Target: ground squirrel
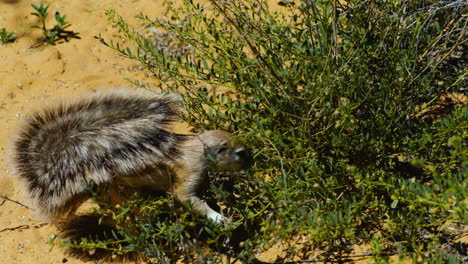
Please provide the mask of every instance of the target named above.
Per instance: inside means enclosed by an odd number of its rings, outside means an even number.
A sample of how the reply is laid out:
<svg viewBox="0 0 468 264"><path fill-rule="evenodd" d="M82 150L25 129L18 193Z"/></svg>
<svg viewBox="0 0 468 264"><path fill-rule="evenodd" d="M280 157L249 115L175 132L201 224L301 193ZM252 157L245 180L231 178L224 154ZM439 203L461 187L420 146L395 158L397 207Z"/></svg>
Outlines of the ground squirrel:
<svg viewBox="0 0 468 264"><path fill-rule="evenodd" d="M230 133L219 130L208 131L198 135L183 135L169 132L166 126L176 119L179 112L177 95L159 95L152 92L142 92L120 91L101 94L78 100L74 103L58 105L32 115L25 123L13 143L12 161L15 175L23 183L23 191L32 204L35 212L43 219L50 222L57 222L74 213L79 205L89 198L87 188L109 184L116 184L134 187L148 187L156 190L172 192L177 199L217 223L223 222L226 218L212 209L196 195L197 189L202 185L211 163L219 171L239 171L250 167L251 160L244 145L235 141Z"/></svg>

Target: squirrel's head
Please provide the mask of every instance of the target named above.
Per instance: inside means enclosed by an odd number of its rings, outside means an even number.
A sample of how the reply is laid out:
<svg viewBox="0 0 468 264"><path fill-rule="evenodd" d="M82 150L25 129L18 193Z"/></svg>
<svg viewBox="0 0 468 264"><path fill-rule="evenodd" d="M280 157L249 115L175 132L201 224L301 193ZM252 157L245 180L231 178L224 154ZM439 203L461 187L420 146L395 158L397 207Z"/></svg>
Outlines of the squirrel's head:
<svg viewBox="0 0 468 264"><path fill-rule="evenodd" d="M206 149L207 157L210 164L209 165L214 167L218 171L232 171L232 172L244 170L249 168L252 166L253 162L248 149L238 140L229 133L221 130L210 130L199 135L200 140L202 141Z"/></svg>

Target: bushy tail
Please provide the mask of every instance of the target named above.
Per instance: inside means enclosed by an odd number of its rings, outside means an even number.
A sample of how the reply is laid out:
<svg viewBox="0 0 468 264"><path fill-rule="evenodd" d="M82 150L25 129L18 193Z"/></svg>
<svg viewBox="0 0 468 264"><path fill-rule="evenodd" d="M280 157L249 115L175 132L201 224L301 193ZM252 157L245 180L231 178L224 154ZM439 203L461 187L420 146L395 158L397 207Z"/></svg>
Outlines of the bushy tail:
<svg viewBox="0 0 468 264"><path fill-rule="evenodd" d="M120 173L128 173L148 166L148 162L158 162L158 158L162 159L166 154L161 146L170 146L175 140L172 134L162 129L176 119L180 111L179 97L173 94L161 95L145 91L136 92L125 90L116 90L81 99L72 104L61 104L56 107L34 114L26 121L14 142L12 158L15 176L22 182L24 192L38 215L45 220L52 221L72 212L87 198L86 190L100 184L112 181L111 169Z"/></svg>

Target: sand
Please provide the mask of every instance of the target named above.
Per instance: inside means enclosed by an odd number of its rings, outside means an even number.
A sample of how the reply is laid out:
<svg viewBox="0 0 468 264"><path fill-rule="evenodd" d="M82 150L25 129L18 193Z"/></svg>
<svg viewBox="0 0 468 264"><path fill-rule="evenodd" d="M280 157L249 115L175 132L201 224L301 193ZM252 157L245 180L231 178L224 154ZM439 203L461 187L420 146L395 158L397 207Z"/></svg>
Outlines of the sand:
<svg viewBox="0 0 468 264"><path fill-rule="evenodd" d="M33 10L31 3L38 4L40 1L0 0L0 29L5 27L8 31L16 33L18 38L15 42L0 46L0 195L27 205L27 201L23 200L21 191L9 175L8 162L8 146L20 121L30 112L59 100L71 98L100 89L132 86L125 78L156 83L156 79L147 78L141 70L132 70L139 63L119 56L114 51L101 44L93 37L100 34L107 40L116 40L116 30L110 26L104 13L107 8L113 8L131 23L137 23L135 16L141 11L150 16L157 16L161 14L163 0L121 0L117 1L107 0L96 1L84 0L62 0L50 1L48 26L55 24L53 14L57 11L67 15L67 21L72 24L69 29L79 33L80 39L72 39L68 42L34 48L29 48L41 37L42 31L30 27L38 24L38 18L30 14ZM36 219L30 210L18 204L0 198L0 263L10 264L21 263L84 263L75 259L65 256L62 248L56 246L52 248L46 241L54 235L57 229Z"/></svg>
<svg viewBox="0 0 468 264"><path fill-rule="evenodd" d="M149 77L142 70L136 70L139 63L119 56L112 50L99 43L94 37L100 34L107 40L118 40L116 29L111 27L104 13L107 8L113 8L131 24L138 24L135 16L142 11L147 15L156 17L162 13L162 0L103 0L99 1L83 0L62 0L50 1L48 26L54 24L53 15L57 10L67 15L67 21L72 24L69 29L79 33L80 39L72 39L67 43L30 48L41 36L41 31L30 27L38 24L38 19L30 14L34 11L30 5L32 1L14 0L0 0L0 27L16 33L18 38L15 42L0 46L0 195L23 204L29 204L22 197L21 191L14 180L10 178L10 171L8 167L8 147L20 121L30 112L51 104L57 101L72 98L101 89L133 86L125 79L144 81L154 85L157 81ZM32 211L17 203L0 198L0 263L10 264L23 263L45 264L54 263L85 263L79 260L66 256L64 250L57 246L53 247L46 242L58 232L53 226L42 222L35 218ZM262 255L261 260L272 261L284 251L275 247ZM371 262L363 259L362 263ZM38 4L39 0L32 3Z"/></svg>

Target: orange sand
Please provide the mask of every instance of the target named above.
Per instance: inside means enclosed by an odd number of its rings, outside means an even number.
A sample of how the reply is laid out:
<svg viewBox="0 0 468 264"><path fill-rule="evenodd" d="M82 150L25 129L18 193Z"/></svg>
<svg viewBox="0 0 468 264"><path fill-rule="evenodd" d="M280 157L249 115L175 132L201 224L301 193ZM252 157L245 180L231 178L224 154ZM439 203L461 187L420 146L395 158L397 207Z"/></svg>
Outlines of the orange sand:
<svg viewBox="0 0 468 264"><path fill-rule="evenodd" d="M30 49L29 47L41 37L41 30L31 29L31 25L37 25L38 19L30 14L33 10L30 5L32 1L14 0L0 0L0 29L4 27L11 32L15 32L18 38L15 42L0 46L0 195L27 204L22 198L21 192L14 181L9 176L7 153L8 145L18 124L27 113L62 98L72 98L78 95L104 88L126 87L131 86L124 78L143 81L153 84L157 81L149 78L141 71L131 69L139 63L118 56L115 52L99 43L93 36L100 34L107 40L116 40L116 30L110 26L104 14L104 9L113 8L131 24L137 24L135 16L141 11L150 16L157 16L161 14L163 0L103 0L99 1L83 0L62 0L50 1L48 26L52 26L54 22L53 15L57 10L67 15L67 20L72 25L69 29L79 33L80 39L72 39L67 43ZM32 215L31 211L15 203L0 198L0 263L10 264L23 263L45 264L56 263L84 263L78 260L65 256L63 249L50 246L45 242L57 232L55 228L39 221ZM273 247L260 257L263 261L273 261L284 252L280 247ZM371 260L361 260L364 264ZM38 4L39 0L32 2Z"/></svg>
<svg viewBox="0 0 468 264"><path fill-rule="evenodd" d="M116 30L110 26L104 13L106 8L113 8L131 23L136 23L135 16L141 11L150 16L157 16L161 14L162 0L103 0L99 1L83 0L76 1L68 0L50 1L48 27L56 24L53 15L56 11L67 15L67 21L72 24L69 29L79 33L80 39L72 39L67 43L30 49L28 48L41 37L41 31L30 27L37 24L38 18L29 14L34 11L30 5L31 1L0 0L0 29L4 27L10 32L15 32L18 38L15 42L0 46L0 195L8 197L26 204L16 184L9 176L7 161L7 147L20 120L29 112L62 98L71 98L80 94L103 88L126 87L132 86L124 78L152 82L156 81L145 77L143 72L132 70L132 66L139 66L136 62L117 56L115 52L99 43L93 36L100 34L107 40L116 39ZM65 256L63 250L58 247L51 248L45 241L55 233L55 228L40 222L32 215L30 210L0 198L0 263L10 264L23 263L61 263L67 257L67 263L81 263L83 262ZM39 0L32 3L39 4Z"/></svg>

